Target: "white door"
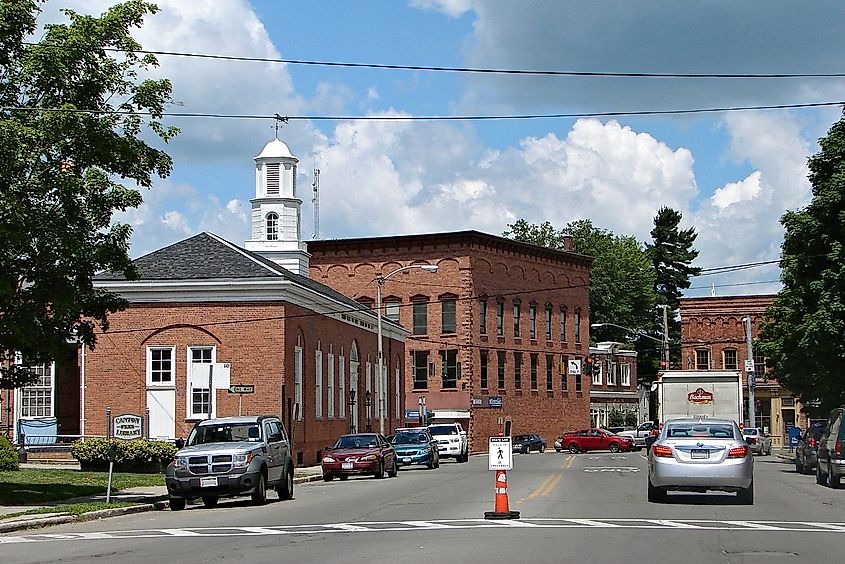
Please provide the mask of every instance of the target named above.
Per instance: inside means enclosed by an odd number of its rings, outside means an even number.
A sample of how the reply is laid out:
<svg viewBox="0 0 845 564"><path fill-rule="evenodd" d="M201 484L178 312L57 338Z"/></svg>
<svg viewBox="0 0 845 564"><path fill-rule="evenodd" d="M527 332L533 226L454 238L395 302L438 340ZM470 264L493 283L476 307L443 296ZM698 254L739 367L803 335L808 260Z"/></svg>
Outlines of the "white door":
<svg viewBox="0 0 845 564"><path fill-rule="evenodd" d="M152 389L147 389L147 406L149 410L149 435L151 439L164 438L168 439L175 438L175 390L171 389L156 390Z"/></svg>

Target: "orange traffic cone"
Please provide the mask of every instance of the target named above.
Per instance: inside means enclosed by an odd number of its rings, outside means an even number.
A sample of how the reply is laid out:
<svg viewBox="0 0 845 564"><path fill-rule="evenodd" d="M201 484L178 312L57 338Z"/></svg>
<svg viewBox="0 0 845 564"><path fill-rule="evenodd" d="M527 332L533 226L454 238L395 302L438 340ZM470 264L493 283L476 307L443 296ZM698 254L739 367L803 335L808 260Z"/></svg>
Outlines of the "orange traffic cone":
<svg viewBox="0 0 845 564"><path fill-rule="evenodd" d="M495 488L494 511L484 513L485 519L518 519L521 513L517 511L510 511L509 506L507 488L507 474L505 470L497 470L496 475Z"/></svg>

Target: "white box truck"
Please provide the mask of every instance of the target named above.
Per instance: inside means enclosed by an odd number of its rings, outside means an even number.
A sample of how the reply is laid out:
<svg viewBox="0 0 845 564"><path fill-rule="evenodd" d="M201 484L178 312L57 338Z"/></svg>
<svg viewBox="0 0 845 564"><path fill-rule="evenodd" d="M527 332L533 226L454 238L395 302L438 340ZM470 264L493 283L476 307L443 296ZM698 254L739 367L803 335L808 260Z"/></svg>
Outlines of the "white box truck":
<svg viewBox="0 0 845 564"><path fill-rule="evenodd" d="M743 421L743 387L741 371L665 371L657 374L658 417L661 423L669 419L691 417L722 418L734 420L740 425Z"/></svg>

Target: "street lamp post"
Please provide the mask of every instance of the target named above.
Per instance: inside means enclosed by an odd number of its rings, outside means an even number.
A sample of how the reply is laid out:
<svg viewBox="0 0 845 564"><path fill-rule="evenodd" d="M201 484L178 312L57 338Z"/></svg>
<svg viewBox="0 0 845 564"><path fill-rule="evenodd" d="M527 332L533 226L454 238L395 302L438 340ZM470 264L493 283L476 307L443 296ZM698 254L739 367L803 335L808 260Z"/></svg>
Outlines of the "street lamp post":
<svg viewBox="0 0 845 564"><path fill-rule="evenodd" d="M421 265L413 264L398 268L383 276L378 276L374 279L377 285L377 303L376 307L377 315L377 334L378 345L377 362L378 378L377 385L378 401L379 423L379 431L383 435L385 431L385 424L384 403L385 405L384 391L386 387L384 371L383 354L382 319L382 287L389 278L401 271L412 269L419 269L431 272L435 272L439 269L437 265Z"/></svg>
<svg viewBox="0 0 845 564"><path fill-rule="evenodd" d="M354 389L350 389L348 394L349 396L348 402L350 414L350 433L356 433L355 422L355 413L354 415L355 397L356 393Z"/></svg>
<svg viewBox="0 0 845 564"><path fill-rule="evenodd" d="M365 393L365 397L366 419L367 423L366 424L366 431L371 433L372 429L370 420L371 394L371 393L368 389Z"/></svg>

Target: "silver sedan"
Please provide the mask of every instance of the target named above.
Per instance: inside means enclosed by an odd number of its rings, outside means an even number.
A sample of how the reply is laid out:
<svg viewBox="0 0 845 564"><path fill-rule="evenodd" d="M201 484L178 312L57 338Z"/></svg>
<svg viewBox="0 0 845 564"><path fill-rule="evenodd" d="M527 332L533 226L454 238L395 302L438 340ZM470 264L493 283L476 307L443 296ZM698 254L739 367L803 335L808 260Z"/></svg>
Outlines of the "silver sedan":
<svg viewBox="0 0 845 564"><path fill-rule="evenodd" d="M760 455L771 455L772 443L771 436L758 428L751 427L747 427L742 430L745 438L749 444L752 453ZM749 438L753 439L752 441L748 441Z"/></svg>
<svg viewBox="0 0 845 564"><path fill-rule="evenodd" d="M653 502L665 501L667 490L702 492L710 490L737 492L738 502L750 505L754 503L753 460L750 448L736 422L725 419L675 419L666 421L660 434L654 441L649 451L648 466L648 501Z"/></svg>

